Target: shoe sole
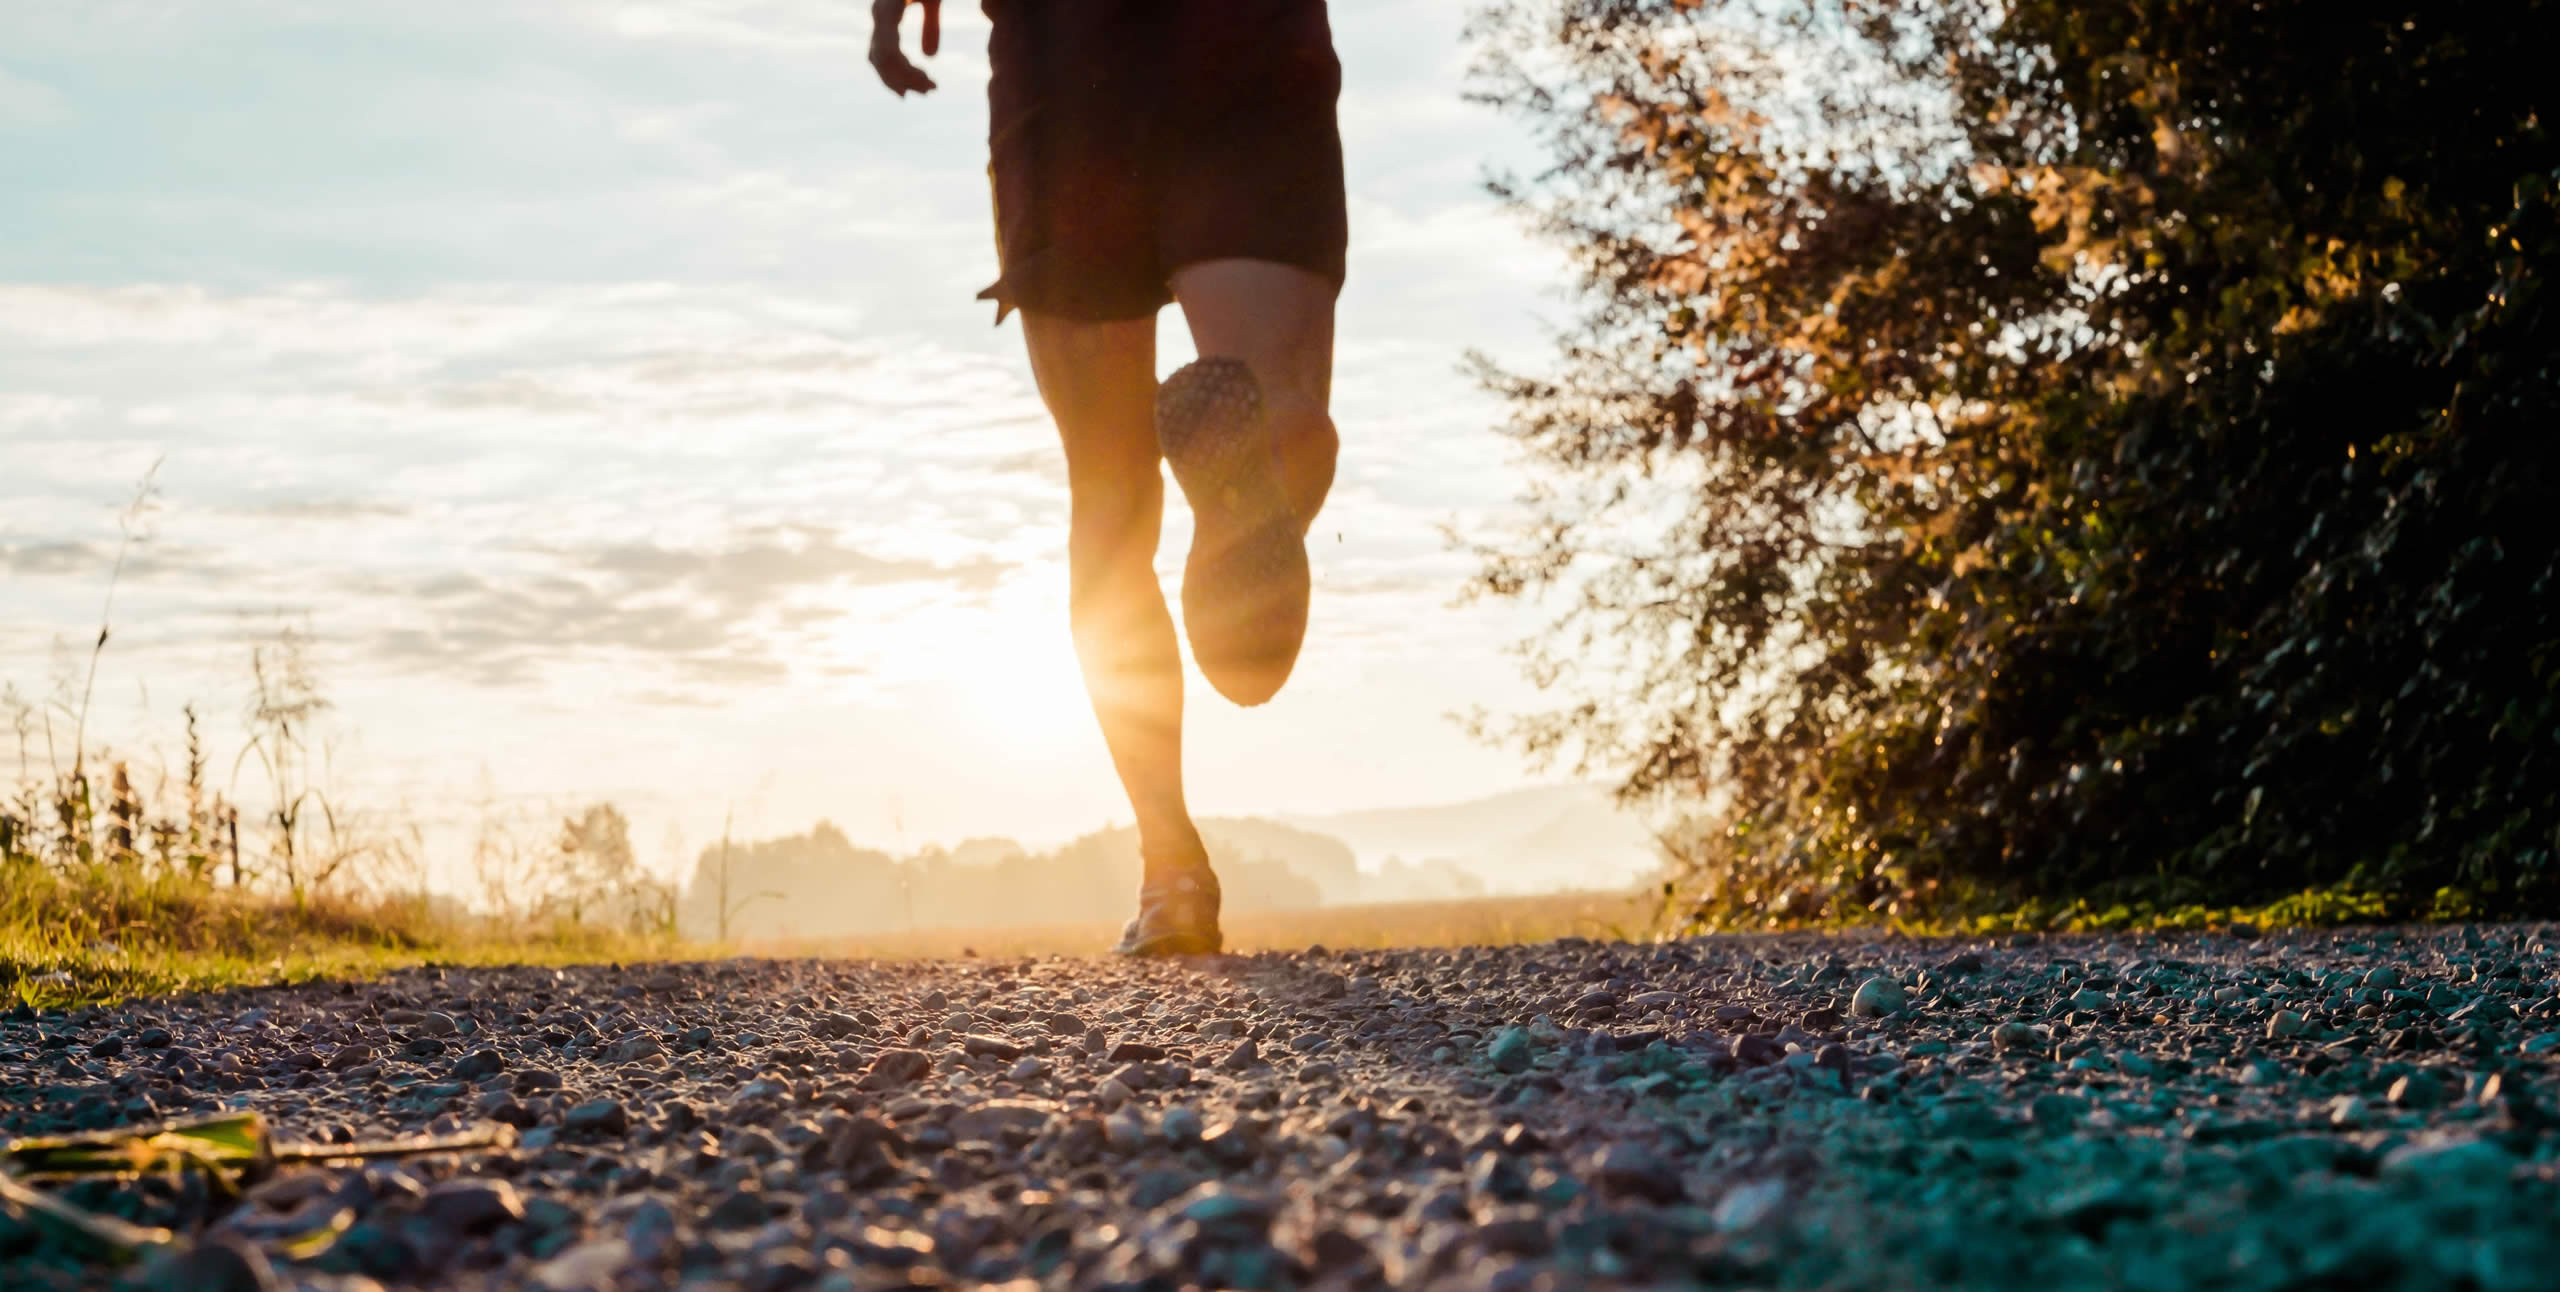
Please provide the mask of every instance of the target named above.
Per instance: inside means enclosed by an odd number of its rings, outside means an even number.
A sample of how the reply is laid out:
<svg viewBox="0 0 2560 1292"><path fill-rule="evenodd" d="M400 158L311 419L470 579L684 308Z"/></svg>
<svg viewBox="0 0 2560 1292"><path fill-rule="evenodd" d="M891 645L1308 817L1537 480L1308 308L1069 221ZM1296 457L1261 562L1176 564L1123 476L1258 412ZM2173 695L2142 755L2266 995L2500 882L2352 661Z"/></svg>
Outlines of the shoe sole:
<svg viewBox="0 0 2560 1292"><path fill-rule="evenodd" d="M1189 955L1216 955L1222 951L1223 939L1217 934L1170 933L1157 935L1134 944L1125 940L1112 948L1112 954L1136 958L1144 958Z"/></svg>
<svg viewBox="0 0 2560 1292"><path fill-rule="evenodd" d="M1243 362L1215 357L1187 365L1164 382L1155 401L1158 444L1196 519L1180 598L1196 664L1219 692L1240 705L1253 706L1270 698L1287 679L1304 638L1312 580L1304 544L1279 482L1258 388Z"/></svg>

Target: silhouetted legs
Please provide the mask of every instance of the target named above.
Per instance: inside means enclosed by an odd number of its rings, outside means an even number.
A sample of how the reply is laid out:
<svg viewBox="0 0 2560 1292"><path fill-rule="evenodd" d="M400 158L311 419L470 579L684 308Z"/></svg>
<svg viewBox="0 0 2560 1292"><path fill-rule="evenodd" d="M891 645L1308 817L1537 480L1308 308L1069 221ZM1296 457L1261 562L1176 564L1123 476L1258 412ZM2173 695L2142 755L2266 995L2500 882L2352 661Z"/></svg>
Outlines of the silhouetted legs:
<svg viewBox="0 0 2560 1292"><path fill-rule="evenodd" d="M1174 626L1154 570L1165 493L1153 427L1155 324L1152 319L1085 322L1024 312L1022 319L1035 379L1062 437L1070 484L1070 617L1085 683L1116 770L1132 805L1143 848L1150 858L1197 860L1202 856L1184 797L1181 768L1182 676Z"/></svg>
<svg viewBox="0 0 2560 1292"><path fill-rule="evenodd" d="M1181 764L1183 681L1174 627L1154 566L1165 496L1157 437L1154 319L1088 322L1024 311L1023 324L1035 379L1062 437L1070 483L1070 616L1083 677L1111 756L1134 812L1146 865L1139 911L1119 949L1147 954L1217 949L1217 885L1185 801ZM1322 276L1271 263L1231 260L1187 266L1172 283L1203 358L1241 360L1252 373L1269 434L1270 463L1300 540L1331 488L1339 441L1328 413L1334 288ZM1298 619L1303 624L1304 565L1298 564Z"/></svg>

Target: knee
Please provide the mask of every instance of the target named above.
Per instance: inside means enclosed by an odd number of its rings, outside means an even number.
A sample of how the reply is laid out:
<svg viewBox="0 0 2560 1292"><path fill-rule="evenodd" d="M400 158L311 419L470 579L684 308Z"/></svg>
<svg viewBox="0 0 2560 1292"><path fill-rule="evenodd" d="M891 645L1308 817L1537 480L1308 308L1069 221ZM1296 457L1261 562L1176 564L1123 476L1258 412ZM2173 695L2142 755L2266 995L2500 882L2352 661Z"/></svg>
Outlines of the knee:
<svg viewBox="0 0 2560 1292"><path fill-rule="evenodd" d="M1284 442L1295 446L1302 452L1318 454L1329 460L1339 453L1339 437L1337 429L1324 404L1310 396L1291 390L1267 397L1267 416L1276 435Z"/></svg>
<svg viewBox="0 0 2560 1292"><path fill-rule="evenodd" d="M1327 498L1335 478L1340 446L1339 433L1321 401L1300 395L1287 394L1266 404L1266 412L1279 452L1282 483L1304 523L1310 523Z"/></svg>

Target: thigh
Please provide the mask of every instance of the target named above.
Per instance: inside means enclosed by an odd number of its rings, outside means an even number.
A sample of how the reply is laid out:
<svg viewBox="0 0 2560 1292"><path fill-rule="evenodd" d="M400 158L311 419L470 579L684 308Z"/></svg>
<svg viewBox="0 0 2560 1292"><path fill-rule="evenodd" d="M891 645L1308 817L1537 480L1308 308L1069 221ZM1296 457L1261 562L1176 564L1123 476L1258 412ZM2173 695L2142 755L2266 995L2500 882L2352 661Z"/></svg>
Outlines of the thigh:
<svg viewBox="0 0 2560 1292"><path fill-rule="evenodd" d="M1333 281L1303 267L1263 260L1225 259L1190 263L1174 273L1173 287L1199 354L1243 358L1274 399L1303 402L1320 411L1329 406L1337 289Z"/></svg>
<svg viewBox="0 0 2560 1292"><path fill-rule="evenodd" d="M1058 428L1065 452L1071 489L1080 505L1100 502L1106 494L1136 500L1162 489L1152 420L1155 382L1155 319L1087 321L1025 309L1022 326L1036 382Z"/></svg>

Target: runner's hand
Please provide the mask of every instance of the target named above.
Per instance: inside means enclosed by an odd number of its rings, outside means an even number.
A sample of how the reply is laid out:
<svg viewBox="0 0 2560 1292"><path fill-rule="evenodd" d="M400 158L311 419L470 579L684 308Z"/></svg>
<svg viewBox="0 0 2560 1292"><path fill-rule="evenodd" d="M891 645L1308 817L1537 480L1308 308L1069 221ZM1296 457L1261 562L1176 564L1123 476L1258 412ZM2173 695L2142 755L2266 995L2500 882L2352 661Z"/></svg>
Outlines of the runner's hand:
<svg viewBox="0 0 2560 1292"><path fill-rule="evenodd" d="M901 47L900 28L904 11L912 3L923 8L922 53L929 58L937 54L940 39L939 0L873 0L872 9L874 24L868 59L888 88L901 97L910 92L921 94L935 90L935 81L906 57Z"/></svg>

